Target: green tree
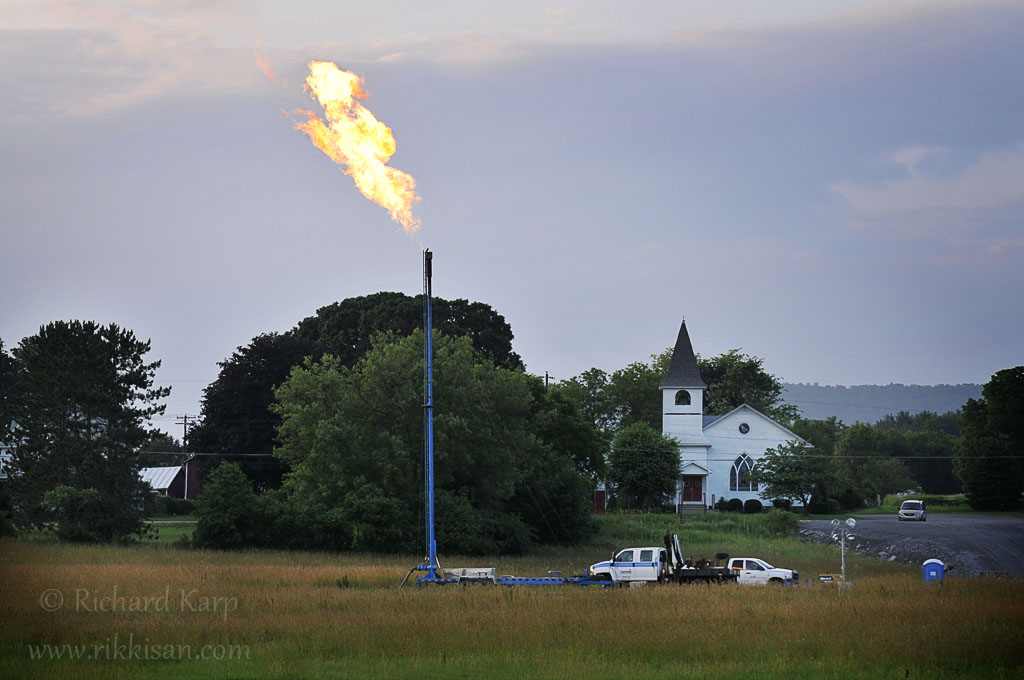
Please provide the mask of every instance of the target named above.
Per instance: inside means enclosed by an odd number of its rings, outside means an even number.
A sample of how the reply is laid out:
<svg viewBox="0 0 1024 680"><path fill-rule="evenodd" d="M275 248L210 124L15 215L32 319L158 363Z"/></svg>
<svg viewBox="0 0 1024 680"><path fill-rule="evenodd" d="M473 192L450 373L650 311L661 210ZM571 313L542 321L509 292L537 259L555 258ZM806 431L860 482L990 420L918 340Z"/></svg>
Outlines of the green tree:
<svg viewBox="0 0 1024 680"><path fill-rule="evenodd" d="M826 419L820 420L797 418L793 423L790 429L809 443L814 449L817 455L824 455L829 456L833 455L837 443L846 427L843 423L833 415Z"/></svg>
<svg viewBox="0 0 1024 680"><path fill-rule="evenodd" d="M660 354L652 355L649 362L635 362L609 375L601 369L592 368L579 375L559 383L559 388L577 403L578 407L610 441L621 429L636 423L644 423L657 430L661 428L662 410L662 396L659 387L667 372L673 350L669 348ZM705 393L704 415L722 415L745 403L785 424L791 422L797 414L797 407L781 403L783 385L778 379L764 371L762 359L741 354L737 349L710 359L697 358L700 373L708 387Z"/></svg>
<svg viewBox="0 0 1024 680"><path fill-rule="evenodd" d="M622 429L614 438L609 462L608 481L613 491L616 507L622 509L659 509L671 502L679 477L679 444L673 439L662 435L645 423L635 423Z"/></svg>
<svg viewBox="0 0 1024 680"><path fill-rule="evenodd" d="M294 502L313 508L320 514L340 512L351 531L348 548L414 550L421 542L423 497L422 332L416 330L410 337L384 334L352 368L331 355L297 368L278 389L275 410L282 418L276 454L292 466L284 487ZM575 469L573 452L560 449L558 441L544 441L545 422L559 406L541 403L544 393L542 381L521 371L499 367L479 355L468 337L454 339L435 332L435 475L439 550L469 552L510 552L523 549L523 538L531 535L544 542L575 541L590 531L587 497L590 485Z"/></svg>
<svg viewBox="0 0 1024 680"><path fill-rule="evenodd" d="M184 452L184 446L180 441L171 435L155 429L144 444L140 460L141 467L161 467L179 465L183 464L187 456Z"/></svg>
<svg viewBox="0 0 1024 680"><path fill-rule="evenodd" d="M635 362L613 373L607 388L607 396L610 403L614 405L614 414L617 432L638 423L643 423L654 429L661 430L662 406L662 396L659 386L664 376L664 371L658 369L659 357L652 356L652 363Z"/></svg>
<svg viewBox="0 0 1024 680"><path fill-rule="evenodd" d="M575 403L580 413L593 423L596 428L606 436L614 430L617 420L615 408L611 401L608 389L610 378L606 372L597 368L591 368L577 376L562 381L553 387Z"/></svg>
<svg viewBox="0 0 1024 680"><path fill-rule="evenodd" d="M42 501L52 509L51 516L53 522L46 528L55 534L59 540L67 542L102 542L112 537L124 539L121 529L124 520L123 513L112 510L96 489L79 489L66 486L59 486L45 493ZM152 529L148 528L139 533L143 535L156 534Z"/></svg>
<svg viewBox="0 0 1024 680"><path fill-rule="evenodd" d="M971 399L962 408L961 426L963 435L956 448L955 472L962 481L965 494L971 507L976 509L1011 510L1019 507L1021 494L1024 489L1024 427L1021 423L1021 410L1024 406L1024 365L996 372L983 389L983 398L979 400Z"/></svg>
<svg viewBox="0 0 1024 680"><path fill-rule="evenodd" d="M280 417L270 411L274 391L305 358L333 354L346 366L352 366L370 349L373 336L381 332L391 332L398 336L406 336L422 326L423 299L398 293L382 292L371 295L346 299L318 310L316 314L302 320L290 332L261 334L221 362L218 377L204 392L199 425L192 431L188 443L190 450L217 453L234 458L260 490L278 487L287 468L283 460L271 458ZM522 367L521 358L511 350L512 331L502 316L484 303L433 298L435 328L454 337L469 336L477 351L497 364L509 368Z"/></svg>
<svg viewBox="0 0 1024 680"><path fill-rule="evenodd" d="M45 493L62 486L81 491L95 489L106 515L112 518L94 538L98 540L124 540L144 531L141 513L146 488L139 478L140 450L150 435L146 426L151 416L163 414L165 407L158 403L169 394L170 388L152 386L159 361L146 363L143 357L150 351L150 343L137 340L133 333L116 325L100 326L92 321L53 322L41 328L36 335L23 339L13 352L18 364L14 389L18 397L9 406L15 429L12 439L10 486L18 524L26 527L48 520L48 505L43 502Z"/></svg>
<svg viewBox="0 0 1024 680"><path fill-rule="evenodd" d="M614 372L610 375L601 369L591 368L577 376L561 381L556 387L565 395L575 401L579 411L587 416L608 442L623 428L641 421L652 427L660 427L661 407L661 397L659 385L664 373L656 368L658 358L652 355L652 363L636 362Z"/></svg>
<svg viewBox="0 0 1024 680"><path fill-rule="evenodd" d="M887 414L878 420L874 425L879 428L896 430L902 433L938 431L955 436L960 436L959 420L960 412L952 411L940 415L930 411L925 410L914 414L907 411L900 411L895 414Z"/></svg>
<svg viewBox="0 0 1024 680"><path fill-rule="evenodd" d="M232 356L219 363L220 371L217 378L205 388L201 406L200 424L190 432L189 450L226 455L227 459L236 456L236 462L261 490L279 487L287 466L279 459L273 457L274 436L281 419L269 408L274 399L273 390L287 378L293 367L302 363L305 357L322 355L322 348L317 342L285 334L270 333L257 336L246 346L237 348Z"/></svg>
<svg viewBox="0 0 1024 680"><path fill-rule="evenodd" d="M912 487L916 485L902 459L909 455L909 448L900 433L878 429L862 423L857 423L845 429L835 447L835 453L840 481L846 488L846 497L839 499L844 506L851 505L850 499L876 502L880 505L886 495Z"/></svg>
<svg viewBox="0 0 1024 680"><path fill-rule="evenodd" d="M1024 451L1024 420L1021 416L1024 411L1024 365L1018 367L997 371L983 388L983 396L987 405L987 429L996 436L1009 443L1012 455L1017 456L1019 461Z"/></svg>
<svg viewBox="0 0 1024 680"><path fill-rule="evenodd" d="M556 386L545 389L541 380L531 382L533 389L534 416L537 426L537 435L557 451L571 458L578 472L591 479L595 480L603 478L606 469L605 458L608 444L604 436L587 417L582 414L573 400L567 396Z"/></svg>
<svg viewBox="0 0 1024 680"><path fill-rule="evenodd" d="M0 338L0 443L9 441L11 434L11 422L10 406L14 399L14 388L17 376L17 361L4 350L3 340Z"/></svg>
<svg viewBox="0 0 1024 680"><path fill-rule="evenodd" d="M197 547L227 549L246 547L256 543L259 527L256 518L257 503L251 482L238 465L232 462L221 462L207 477L204 484L204 493L197 499L194 514L198 521L191 542Z"/></svg>
<svg viewBox="0 0 1024 680"><path fill-rule="evenodd" d="M366 296L349 298L317 310L316 315L303 319L293 331L297 337L318 343L328 352L338 357L343 365L351 366L371 348L374 336L385 331L399 336L406 336L423 327L423 295L413 297L393 292L380 292ZM451 337L469 337L474 348L496 365L507 368L522 368L522 360L512 349L513 332L505 319L487 304L459 299L451 301L436 297L432 299L434 328Z"/></svg>
<svg viewBox="0 0 1024 680"><path fill-rule="evenodd" d="M830 488L833 484L833 468L834 460L827 455L804 443L792 441L777 447L767 449L751 473L751 480L758 484L760 497L764 499L786 499L803 504L805 514L810 506L811 497L820 490Z"/></svg>
<svg viewBox="0 0 1024 680"><path fill-rule="evenodd" d="M798 410L795 406L782 403L783 386L780 380L763 369L763 359L743 354L739 349L733 349L717 357L706 359L697 356L700 375L708 385L704 400L704 415L723 415L745 403L768 416L785 424L791 423L798 416Z"/></svg>
<svg viewBox="0 0 1024 680"><path fill-rule="evenodd" d="M937 428L906 432L903 437L909 449L908 453L911 457L904 461L913 479L917 481L924 492L934 494L956 494L962 492L962 484L954 471L954 455L959 438Z"/></svg>
<svg viewBox="0 0 1024 680"><path fill-rule="evenodd" d="M9 489L7 484L0 482L0 537L12 536L17 534L12 519L12 509Z"/></svg>

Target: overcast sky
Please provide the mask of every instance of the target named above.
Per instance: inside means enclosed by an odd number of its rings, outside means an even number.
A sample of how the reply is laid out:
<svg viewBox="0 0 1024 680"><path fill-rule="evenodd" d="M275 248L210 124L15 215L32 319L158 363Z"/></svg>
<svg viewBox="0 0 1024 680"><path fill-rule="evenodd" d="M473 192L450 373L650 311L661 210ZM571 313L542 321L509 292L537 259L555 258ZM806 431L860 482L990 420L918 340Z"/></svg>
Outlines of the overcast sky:
<svg viewBox="0 0 1024 680"><path fill-rule="evenodd" d="M986 382L994 371L1024 363L1024 40L1021 2L654 2L402 2L187 0L68 1L0 0L0 335L8 349L53 319L87 319L117 323L152 341L151 358L163 360L159 380L174 387L163 427L176 433L174 415L198 413L202 389L217 375L217 363L260 333L287 330L326 303L383 290L420 292L420 248L299 132L282 111L317 107L301 89L309 60L329 60L366 78L370 110L394 131L398 149L390 164L417 178L422 244L435 251L434 294L489 303L509 321L529 371L567 379L594 365L612 371L672 345L684 314L696 352L708 356L739 347L784 381L830 384ZM276 81L263 76L257 54L275 71Z"/></svg>

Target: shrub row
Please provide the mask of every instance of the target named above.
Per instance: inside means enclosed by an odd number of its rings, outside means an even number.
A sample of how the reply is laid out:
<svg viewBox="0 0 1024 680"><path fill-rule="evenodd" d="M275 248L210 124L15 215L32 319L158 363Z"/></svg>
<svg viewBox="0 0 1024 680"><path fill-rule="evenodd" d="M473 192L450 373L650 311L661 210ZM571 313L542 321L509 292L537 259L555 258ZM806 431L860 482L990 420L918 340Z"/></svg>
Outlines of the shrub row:
<svg viewBox="0 0 1024 680"><path fill-rule="evenodd" d="M758 499L748 499L744 501L738 498L727 499L721 498L715 505L715 509L721 512L728 512L748 514L759 514L764 512L764 506ZM791 501L784 499L773 499L772 504L774 509L784 510L788 511L791 506Z"/></svg>
<svg viewBox="0 0 1024 680"><path fill-rule="evenodd" d="M197 526L190 543L195 547L224 549L255 548L384 552L406 552L422 544L422 536L415 520L408 515L407 504L387 496L371 484L364 485L357 493L349 494L340 505L333 507L296 503L283 488L256 496L249 480L235 463L222 463L207 478L204 491L196 506ZM524 552L532 540L530 528L516 516L494 513L472 507L464 497L438 490L435 499L437 523L437 547L439 551L462 554L515 554Z"/></svg>
<svg viewBox="0 0 1024 680"><path fill-rule="evenodd" d="M191 500L181 499L159 494L151 493L146 499L145 511L147 515L161 515L184 516L191 515L194 509L195 501Z"/></svg>

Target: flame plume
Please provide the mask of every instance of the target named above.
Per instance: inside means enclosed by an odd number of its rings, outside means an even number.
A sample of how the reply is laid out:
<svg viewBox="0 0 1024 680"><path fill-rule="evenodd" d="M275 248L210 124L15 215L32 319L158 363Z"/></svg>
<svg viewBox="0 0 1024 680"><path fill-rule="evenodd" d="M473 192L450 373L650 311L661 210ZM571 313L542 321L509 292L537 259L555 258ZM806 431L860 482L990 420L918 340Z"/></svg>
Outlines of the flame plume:
<svg viewBox="0 0 1024 680"><path fill-rule="evenodd" d="M365 100L369 97L363 87L363 79L353 73L341 70L332 62L312 61L309 65L310 72L305 87L324 109L324 122L313 111L298 111L306 117L306 121L296 124L296 128L309 136L313 144L340 166L344 174L351 176L360 192L367 198L388 210L392 219L401 224L407 234L414 234L420 226L420 220L412 215L412 204L419 199L415 191L416 182L411 175L386 165L397 148L391 130L375 118L372 113L355 100Z"/></svg>

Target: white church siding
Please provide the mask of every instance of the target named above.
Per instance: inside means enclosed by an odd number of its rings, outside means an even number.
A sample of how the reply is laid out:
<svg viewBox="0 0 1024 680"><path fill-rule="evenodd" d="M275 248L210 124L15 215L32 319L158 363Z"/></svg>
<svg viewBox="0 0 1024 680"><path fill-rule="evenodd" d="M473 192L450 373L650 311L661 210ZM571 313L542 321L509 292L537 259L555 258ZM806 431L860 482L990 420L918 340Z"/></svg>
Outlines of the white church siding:
<svg viewBox="0 0 1024 680"><path fill-rule="evenodd" d="M759 491L750 486L749 490L732 489L731 474L737 459L745 455L754 467L767 450L792 441L803 441L795 433L753 408L745 404L720 417L702 416L704 391L707 386L702 380L684 320L681 326L667 374L661 385L663 410L663 434L679 441L679 452L682 471L676 498L677 509L695 504L711 508L720 499L760 499ZM689 484L700 481L702 488L701 498L695 499L691 492L689 501L684 498L684 476Z"/></svg>
<svg viewBox="0 0 1024 680"><path fill-rule="evenodd" d="M741 491L731 489L731 471L737 459L746 454L756 465L767 449L776 447L789 441L803 441L799 436L747 405L743 405L705 427L704 434L710 443L708 466L711 471L708 483L710 493L715 495L713 501L709 495L708 505L722 498L738 498L742 500L755 499L761 500L758 490ZM746 433L740 430L746 424Z"/></svg>

